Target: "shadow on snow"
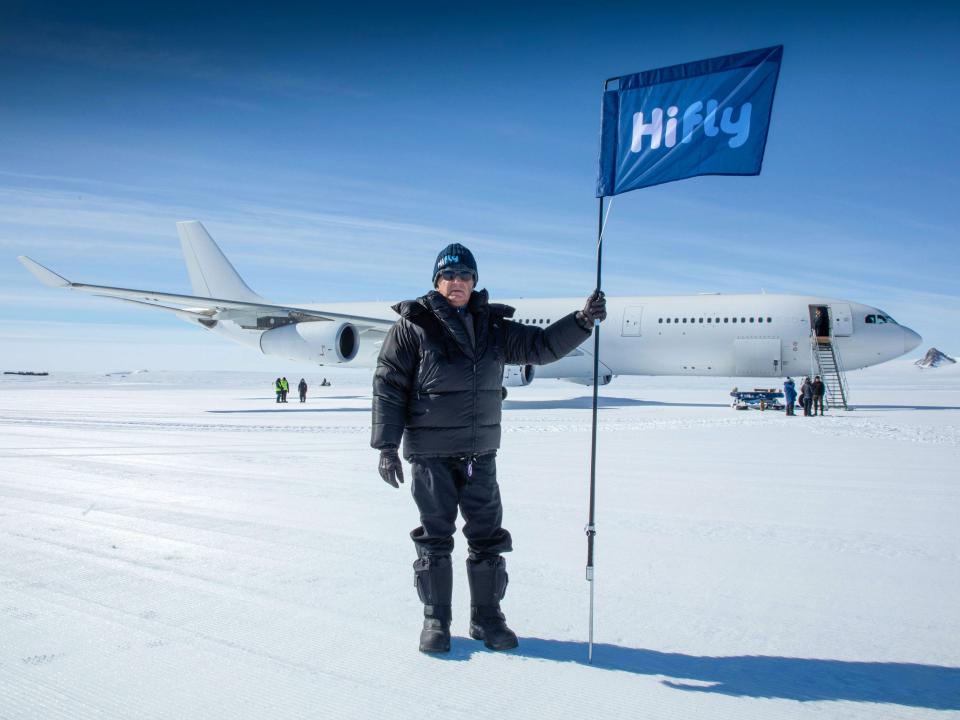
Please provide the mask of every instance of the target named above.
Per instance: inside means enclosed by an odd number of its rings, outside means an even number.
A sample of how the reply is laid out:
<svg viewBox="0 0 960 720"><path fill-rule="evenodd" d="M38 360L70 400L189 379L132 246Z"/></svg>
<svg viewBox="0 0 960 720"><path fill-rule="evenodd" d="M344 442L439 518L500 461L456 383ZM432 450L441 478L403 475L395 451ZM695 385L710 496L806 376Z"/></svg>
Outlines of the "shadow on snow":
<svg viewBox="0 0 960 720"><path fill-rule="evenodd" d="M932 410L937 411L960 410L959 406L927 406L905 405L865 405L855 404L853 407L854 410L908 410L919 411Z"/></svg>
<svg viewBox="0 0 960 720"><path fill-rule="evenodd" d="M326 397L314 399L312 407L307 407L311 401L302 404L299 400L292 400L288 403L271 402L270 407L251 408L247 410L207 410L207 412L219 415L246 415L252 413L296 413L300 412L315 413L338 412L362 412L369 409L365 407L317 407L317 402L325 400L365 400L363 395L338 395L334 397ZM249 398L252 399L261 400L264 398Z"/></svg>
<svg viewBox="0 0 960 720"><path fill-rule="evenodd" d="M574 663L598 669L665 677L660 681L668 687L689 692L714 693L728 696L806 701L846 701L894 704L938 710L960 710L960 668L893 662L867 662L764 656L709 657L670 653L605 644L595 644L593 663L587 663L587 643L534 638L520 638L520 647L505 654L552 661ZM488 652L479 642L463 637L453 637L451 653L435 657L451 661L466 661L476 652Z"/></svg>
<svg viewBox="0 0 960 720"><path fill-rule="evenodd" d="M592 396L585 396L561 400L504 400L503 405L504 410L538 410L561 409L592 409ZM730 403L680 403L640 400L629 398L599 396L598 401L598 408L646 407L729 407Z"/></svg>

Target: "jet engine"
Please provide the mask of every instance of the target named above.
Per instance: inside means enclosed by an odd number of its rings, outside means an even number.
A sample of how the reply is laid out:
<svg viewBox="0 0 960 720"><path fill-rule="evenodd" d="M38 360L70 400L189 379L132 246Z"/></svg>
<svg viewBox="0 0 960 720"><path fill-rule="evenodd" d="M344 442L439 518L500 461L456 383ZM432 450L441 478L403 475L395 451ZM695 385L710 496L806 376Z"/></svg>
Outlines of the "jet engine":
<svg viewBox="0 0 960 720"><path fill-rule="evenodd" d="M321 365L348 363L356 357L359 349L359 334L355 326L349 323L339 323L328 321L307 321L286 325L268 330L261 335L260 348L265 355L282 357L287 359L315 363Z"/></svg>
<svg viewBox="0 0 960 720"><path fill-rule="evenodd" d="M532 382L535 376L535 366L527 364L522 366L508 365L505 369L502 386L509 387L527 386Z"/></svg>

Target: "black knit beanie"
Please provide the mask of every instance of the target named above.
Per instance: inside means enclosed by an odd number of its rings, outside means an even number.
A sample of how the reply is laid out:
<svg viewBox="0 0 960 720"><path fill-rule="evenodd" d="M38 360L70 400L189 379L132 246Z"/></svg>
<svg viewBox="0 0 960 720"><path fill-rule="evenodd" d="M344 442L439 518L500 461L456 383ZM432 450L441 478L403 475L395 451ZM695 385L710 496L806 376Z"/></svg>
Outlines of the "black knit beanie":
<svg viewBox="0 0 960 720"><path fill-rule="evenodd" d="M439 273L447 269L459 271L464 270L472 272L475 286L478 281L477 265L473 255L470 250L458 243L448 245L439 253L433 267L432 281L435 288Z"/></svg>

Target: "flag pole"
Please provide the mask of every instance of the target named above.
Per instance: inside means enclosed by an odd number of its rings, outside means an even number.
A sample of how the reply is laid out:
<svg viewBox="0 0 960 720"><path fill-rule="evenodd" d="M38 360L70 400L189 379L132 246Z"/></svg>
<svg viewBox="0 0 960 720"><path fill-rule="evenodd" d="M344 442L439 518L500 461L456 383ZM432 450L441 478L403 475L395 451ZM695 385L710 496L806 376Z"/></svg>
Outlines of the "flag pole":
<svg viewBox="0 0 960 720"><path fill-rule="evenodd" d="M593 566L593 544L597 534L596 516L597 484L597 392L600 381L600 320L593 320L593 419L590 440L590 513L586 528L587 538L587 581L590 585L590 620L587 647L587 663L593 663L593 607L594 603ZM603 202L607 197L600 195L597 213L597 292L600 292L600 281L603 256L603 231L606 224L603 215ZM610 83L620 79L618 76L603 80L603 94L610 87ZM600 112L601 129L603 125L603 95L601 95ZM608 218L613 205L612 196L607 206Z"/></svg>
<svg viewBox="0 0 960 720"><path fill-rule="evenodd" d="M590 473L589 506L588 524L585 529L587 537L587 550L586 579L590 586L588 644L588 663L592 663L594 632L594 599L595 595L594 576L594 546L596 533L595 516L597 425L598 405L600 334L600 323L595 319L594 328L592 422ZM605 227L604 214L604 204L605 196L600 196L598 206L597 245L596 254L596 292L601 291L602 251L603 232ZM611 82L619 78L608 78L603 83L603 93L605 94ZM603 103L601 103L601 124L602 126ZM612 201L612 197L608 207L608 213Z"/></svg>
<svg viewBox="0 0 960 720"><path fill-rule="evenodd" d="M587 552L586 579L590 585L588 644L588 662L592 664L594 629L594 544L596 532L595 521L595 480L599 370L600 322L594 321L594 346L591 453L590 471L589 510L588 524L585 529L587 537ZM599 198L597 245L596 289L601 290L601 281L604 197Z"/></svg>

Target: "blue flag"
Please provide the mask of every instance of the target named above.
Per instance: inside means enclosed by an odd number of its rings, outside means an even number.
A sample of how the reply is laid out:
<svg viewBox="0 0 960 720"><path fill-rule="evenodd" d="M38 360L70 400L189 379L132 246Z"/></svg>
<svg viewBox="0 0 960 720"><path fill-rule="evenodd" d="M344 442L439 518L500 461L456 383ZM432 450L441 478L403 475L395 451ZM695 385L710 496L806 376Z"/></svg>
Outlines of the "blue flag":
<svg viewBox="0 0 960 720"><path fill-rule="evenodd" d="M603 98L600 161L596 196L601 197L700 175L756 175L760 172L783 49L783 45L653 70L620 77L617 89L605 91Z"/></svg>

